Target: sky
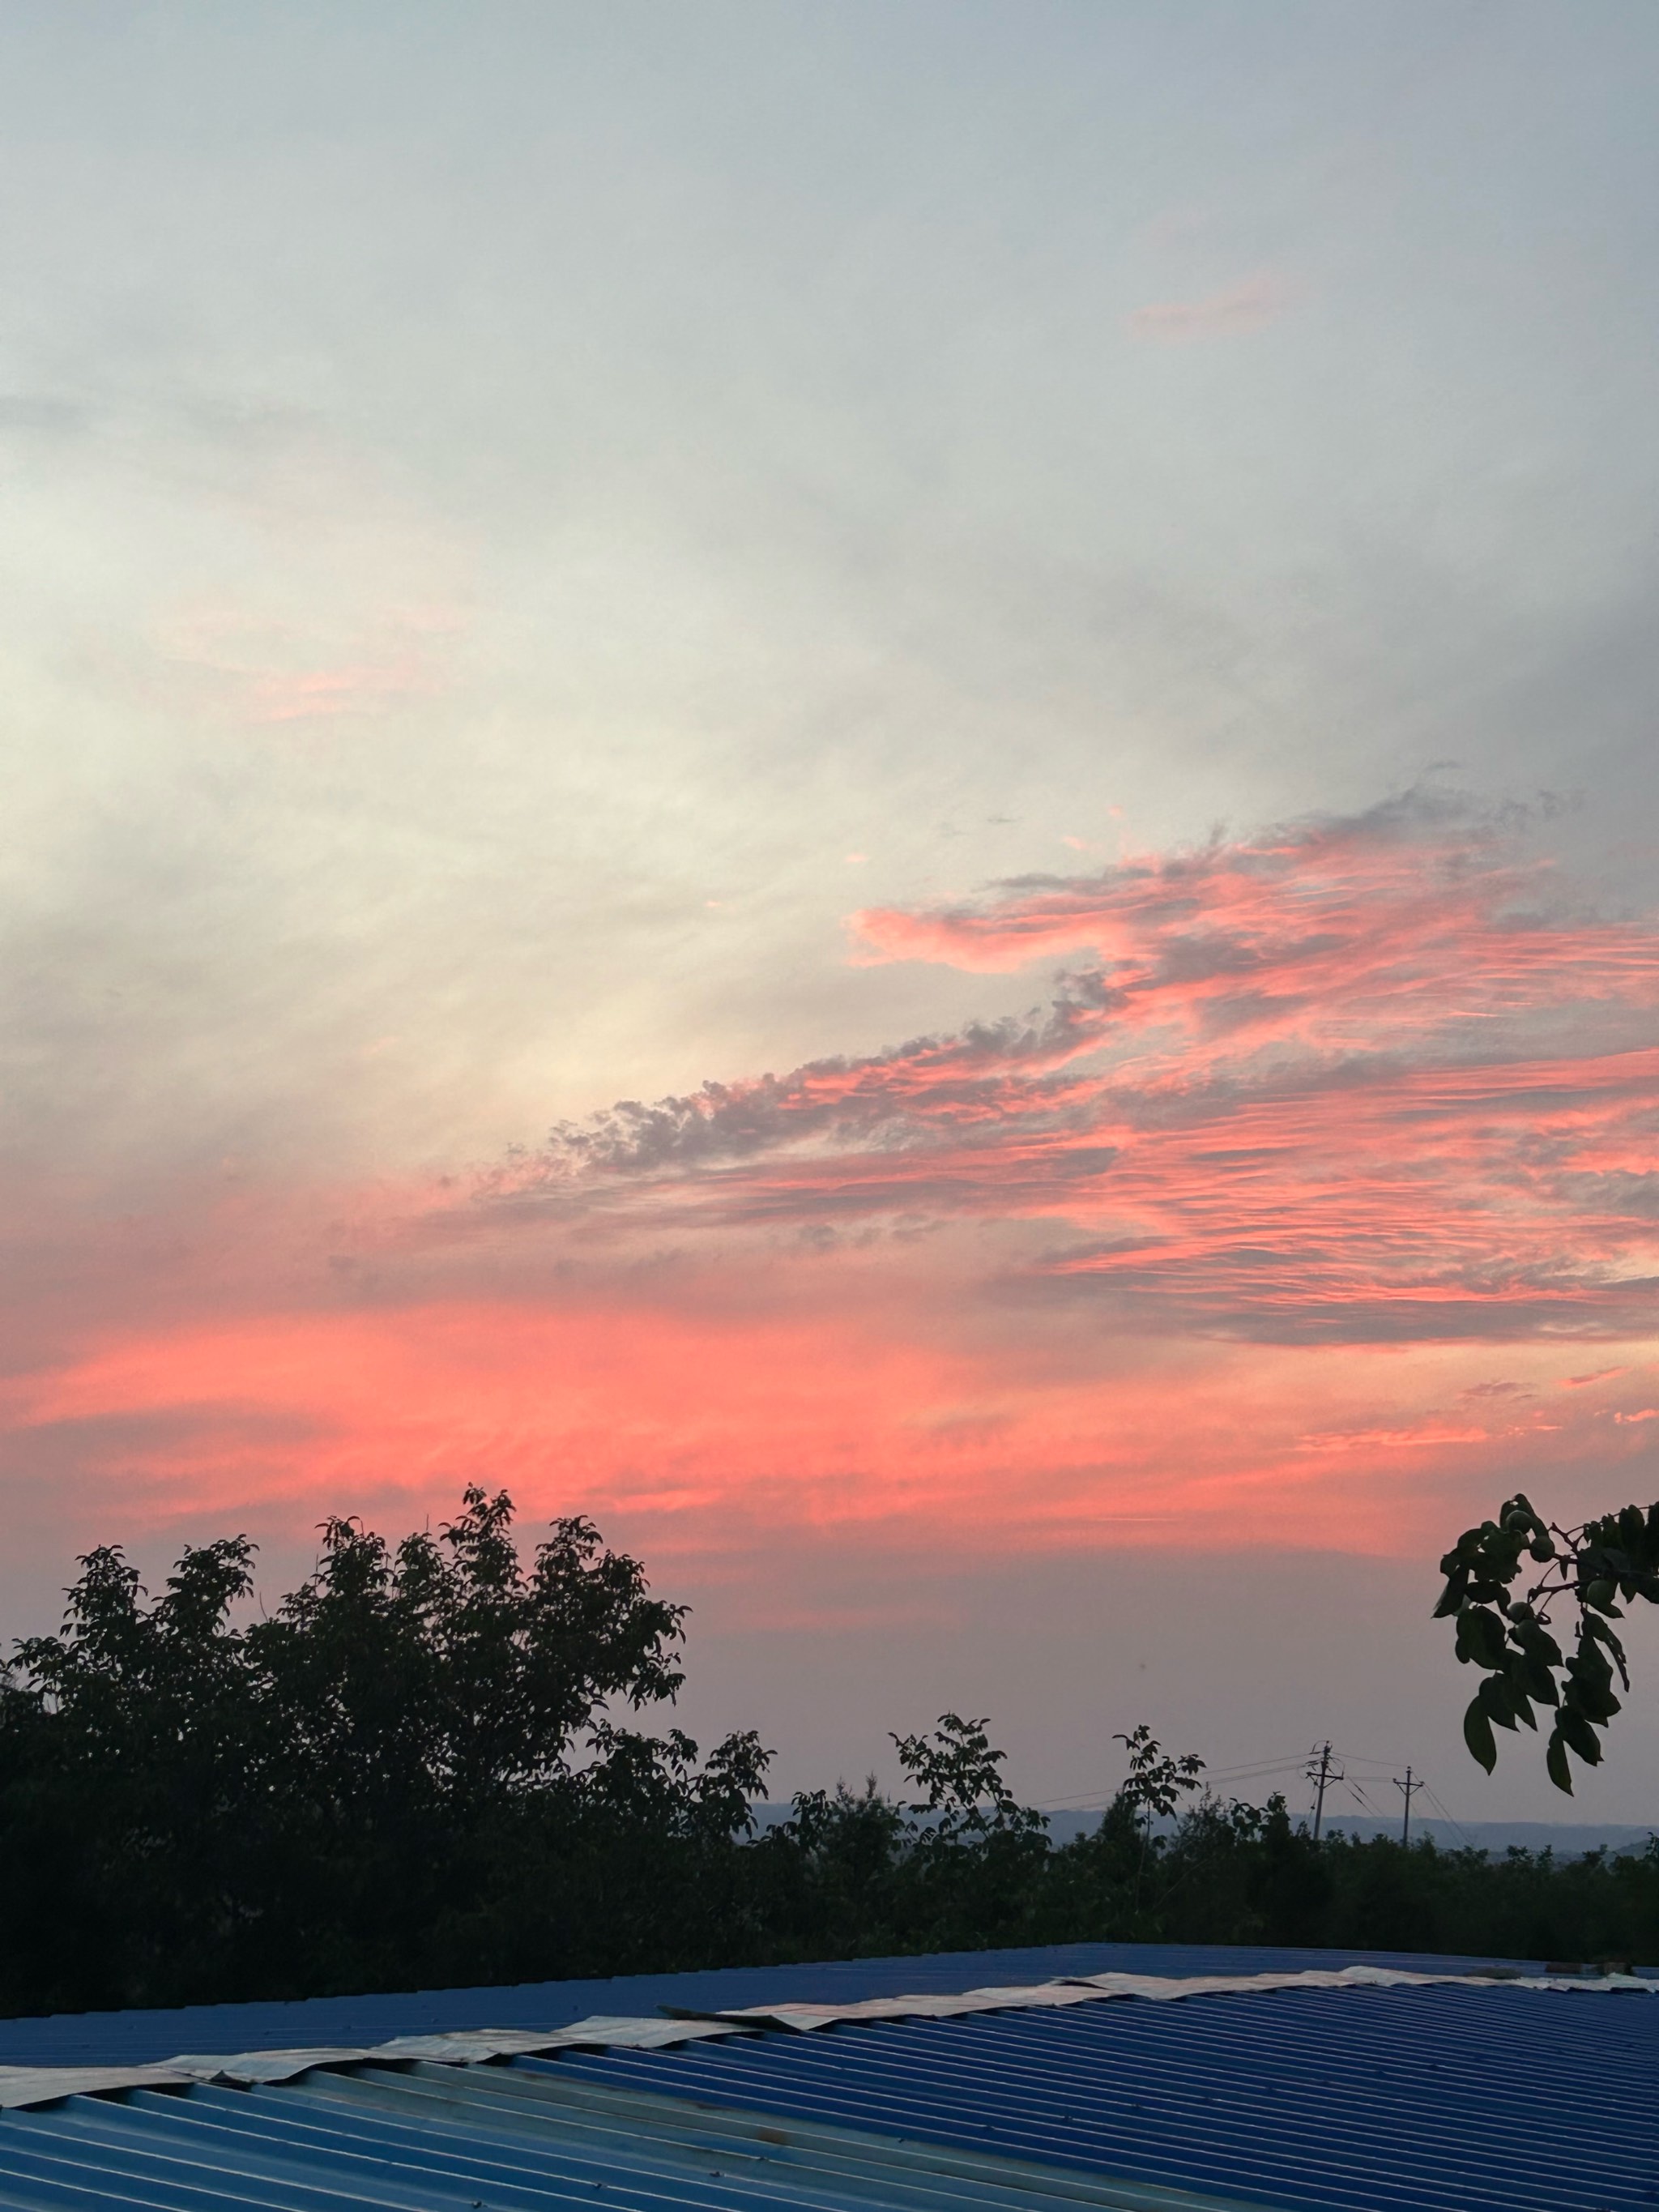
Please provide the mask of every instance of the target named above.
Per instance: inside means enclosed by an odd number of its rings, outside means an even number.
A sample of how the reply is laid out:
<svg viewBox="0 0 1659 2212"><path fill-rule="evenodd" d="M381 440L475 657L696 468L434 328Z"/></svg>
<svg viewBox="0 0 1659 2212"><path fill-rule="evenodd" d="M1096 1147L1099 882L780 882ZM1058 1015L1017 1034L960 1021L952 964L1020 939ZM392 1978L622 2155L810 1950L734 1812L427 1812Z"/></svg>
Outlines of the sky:
<svg viewBox="0 0 1659 2212"><path fill-rule="evenodd" d="M893 1768L886 1731L986 1712L1025 1796L1098 1802L1139 1721L1218 1771L1295 1761L1327 1736L1386 1777L1409 1759L1460 1818L1659 1818L1659 1632L1633 1622L1638 1693L1571 1807L1511 1741L1488 1781L1458 1741L1468 1680L1429 1615L1438 1553L1518 1485L1559 1520L1659 1495L1659 776L1655 745L1659 18L1636 1L757 0L184 4L13 0L0 20L0 1627L50 1626L80 1550L120 1540L154 1580L183 1544L247 1529L273 1595L304 1572L325 1512L396 1532L447 1515L468 1481L509 1488L526 1522L584 1511L692 1612L685 1724L763 1730L780 1791Z"/></svg>

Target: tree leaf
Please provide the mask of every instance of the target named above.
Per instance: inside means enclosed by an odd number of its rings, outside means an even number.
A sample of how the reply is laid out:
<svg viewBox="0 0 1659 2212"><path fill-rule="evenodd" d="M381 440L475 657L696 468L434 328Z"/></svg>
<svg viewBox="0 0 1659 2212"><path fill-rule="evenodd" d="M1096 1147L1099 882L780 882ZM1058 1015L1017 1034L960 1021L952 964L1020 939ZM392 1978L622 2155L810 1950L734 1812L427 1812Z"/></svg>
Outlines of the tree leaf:
<svg viewBox="0 0 1659 2212"><path fill-rule="evenodd" d="M1601 1747L1594 1729L1582 1713L1565 1705L1559 1713L1556 1725L1557 1731L1587 1765L1599 1765L1601 1758Z"/></svg>
<svg viewBox="0 0 1659 2212"><path fill-rule="evenodd" d="M1559 1732L1552 1732L1547 1744L1546 1758L1547 1770L1553 1783L1565 1794L1573 1795L1573 1785L1565 1744Z"/></svg>
<svg viewBox="0 0 1659 2212"><path fill-rule="evenodd" d="M1504 1621L1497 1613L1482 1606L1467 1602L1457 1615L1457 1648L1459 1657L1471 1659L1484 1668L1495 1669L1504 1664L1507 1631Z"/></svg>
<svg viewBox="0 0 1659 2212"><path fill-rule="evenodd" d="M1467 1747L1476 1761L1490 1774L1496 1766L1497 1749L1491 1721L1483 1707L1480 1698L1478 1694L1468 1706L1464 1716L1463 1732Z"/></svg>
<svg viewBox="0 0 1659 2212"><path fill-rule="evenodd" d="M1451 1617L1456 1614L1466 1595L1469 1577L1467 1571L1460 1568L1449 1573L1444 1589L1433 1611L1432 1618Z"/></svg>
<svg viewBox="0 0 1659 2212"><path fill-rule="evenodd" d="M1497 1725L1513 1731L1516 1726L1516 1711L1515 1703L1508 1685L1501 1676L1492 1674L1486 1677L1481 1683L1474 1701Z"/></svg>

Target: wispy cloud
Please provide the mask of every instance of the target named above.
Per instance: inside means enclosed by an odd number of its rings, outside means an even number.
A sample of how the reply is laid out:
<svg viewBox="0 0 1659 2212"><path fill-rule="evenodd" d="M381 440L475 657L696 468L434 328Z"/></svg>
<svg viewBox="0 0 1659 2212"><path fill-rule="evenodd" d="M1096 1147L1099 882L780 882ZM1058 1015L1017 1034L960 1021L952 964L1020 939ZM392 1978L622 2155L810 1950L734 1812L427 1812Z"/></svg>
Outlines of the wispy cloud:
<svg viewBox="0 0 1659 2212"><path fill-rule="evenodd" d="M160 640L171 680L208 708L255 725L381 715L445 690L448 675L435 647L447 644L461 621L442 610L398 610L360 628L320 635L304 627L259 620L228 607L182 610L166 625Z"/></svg>
<svg viewBox="0 0 1659 2212"><path fill-rule="evenodd" d="M855 922L865 958L927 958L988 972L1066 953L1077 957L1043 1008L858 1059L831 1060L612 1112L560 1132L545 1154L489 1181L483 1195L500 1206L599 1207L682 1234L805 1226L829 1235L879 1223L1046 1224L1044 1247L1005 1264L1003 1287L1107 1301L1121 1319L1264 1339L1389 1342L1620 1334L1659 1312L1659 1219L1650 1201L1659 1080L1659 929L1587 915L1500 834L1430 807L1409 805L1061 878L1022 878L960 907L866 911Z"/></svg>
<svg viewBox="0 0 1659 2212"><path fill-rule="evenodd" d="M1285 278L1271 271L1261 271L1210 294L1189 301L1165 301L1146 304L1131 313L1127 319L1128 331L1138 340L1165 343L1180 343L1247 333L1263 327L1279 318L1296 301L1297 290Z"/></svg>
<svg viewBox="0 0 1659 2212"><path fill-rule="evenodd" d="M405 653L390 660L259 674L249 680L246 708L251 720L279 722L346 715L383 714L412 698L430 694L441 688L434 671L416 655Z"/></svg>

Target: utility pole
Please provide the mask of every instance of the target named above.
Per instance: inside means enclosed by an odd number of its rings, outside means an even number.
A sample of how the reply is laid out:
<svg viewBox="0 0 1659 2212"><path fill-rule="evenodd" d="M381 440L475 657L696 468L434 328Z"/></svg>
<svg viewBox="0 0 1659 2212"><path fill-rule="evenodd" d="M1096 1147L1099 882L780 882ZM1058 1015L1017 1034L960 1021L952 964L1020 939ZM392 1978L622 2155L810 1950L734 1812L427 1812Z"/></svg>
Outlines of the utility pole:
<svg viewBox="0 0 1659 2212"><path fill-rule="evenodd" d="M1316 1790L1313 1833L1314 1842L1318 1842L1321 1836L1324 1802L1328 1784L1345 1779L1345 1774L1333 1768L1333 1752L1331 1744L1328 1739L1322 1746L1311 1753L1307 1772L1308 1778L1315 1783Z"/></svg>
<svg viewBox="0 0 1659 2212"><path fill-rule="evenodd" d="M1408 1764L1406 1769L1405 1780L1395 1779L1395 1786L1403 1790L1405 1803L1402 1832L1402 1844L1409 1844L1412 1799L1414 1794L1425 1786L1420 1777L1413 1781L1412 1766Z"/></svg>

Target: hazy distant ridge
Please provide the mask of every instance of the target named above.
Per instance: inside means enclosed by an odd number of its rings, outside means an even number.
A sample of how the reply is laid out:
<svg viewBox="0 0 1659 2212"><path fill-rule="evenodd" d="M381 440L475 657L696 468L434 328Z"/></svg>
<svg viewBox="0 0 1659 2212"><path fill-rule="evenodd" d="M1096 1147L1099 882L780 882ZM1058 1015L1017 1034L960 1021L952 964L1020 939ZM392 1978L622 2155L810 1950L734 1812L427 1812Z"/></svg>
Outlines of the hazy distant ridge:
<svg viewBox="0 0 1659 2212"><path fill-rule="evenodd" d="M1443 1848L1470 1847L1499 1854L1513 1846L1538 1853L1548 1848L1559 1856L1575 1856L1599 1848L1633 1856L1645 1850L1650 1836L1659 1832L1659 1815L1652 1824L1632 1825L1509 1821L1454 1823L1437 1818L1413 1819L1413 1838L1429 1837ZM1092 1830L1103 1817L1100 1808L1052 1811L1047 1814L1050 1840L1060 1845ZM1400 1822L1344 1814L1327 1820L1327 1832L1359 1838L1401 1835ZM757 1825L764 1830L789 1817L792 1808L785 1804L766 1803L755 1807Z"/></svg>

